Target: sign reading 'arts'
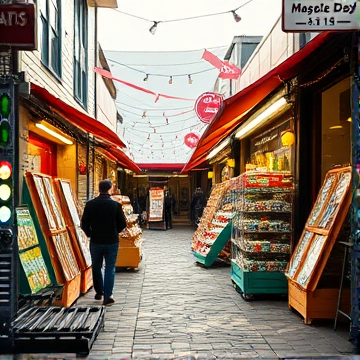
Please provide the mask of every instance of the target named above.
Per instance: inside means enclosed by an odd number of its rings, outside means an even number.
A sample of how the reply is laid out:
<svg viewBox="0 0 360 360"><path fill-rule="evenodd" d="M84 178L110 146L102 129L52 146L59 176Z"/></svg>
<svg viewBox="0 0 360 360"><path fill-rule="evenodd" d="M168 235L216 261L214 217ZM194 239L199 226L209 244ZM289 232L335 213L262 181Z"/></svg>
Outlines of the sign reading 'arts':
<svg viewBox="0 0 360 360"><path fill-rule="evenodd" d="M0 46L8 46L18 50L36 50L36 46L35 5L31 3L13 4L2 4L0 0Z"/></svg>

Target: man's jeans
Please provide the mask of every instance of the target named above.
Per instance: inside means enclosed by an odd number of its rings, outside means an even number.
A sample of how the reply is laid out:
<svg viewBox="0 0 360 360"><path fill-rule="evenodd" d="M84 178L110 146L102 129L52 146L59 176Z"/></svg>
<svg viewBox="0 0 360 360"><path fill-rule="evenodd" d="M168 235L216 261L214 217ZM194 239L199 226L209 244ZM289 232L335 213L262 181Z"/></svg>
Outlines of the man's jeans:
<svg viewBox="0 0 360 360"><path fill-rule="evenodd" d="M93 281L94 289L97 294L103 294L105 299L109 298L113 294L114 282L115 270L115 266L117 258L119 243L113 244L96 244L90 243L90 250L92 261L92 269ZM104 280L102 274L102 268L104 259L105 263Z"/></svg>

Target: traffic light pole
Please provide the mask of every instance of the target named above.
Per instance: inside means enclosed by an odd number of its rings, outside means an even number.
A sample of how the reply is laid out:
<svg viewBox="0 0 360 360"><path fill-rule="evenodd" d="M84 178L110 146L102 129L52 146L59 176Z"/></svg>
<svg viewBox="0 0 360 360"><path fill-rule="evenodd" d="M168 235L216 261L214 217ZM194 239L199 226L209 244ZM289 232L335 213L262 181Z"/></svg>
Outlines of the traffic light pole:
<svg viewBox="0 0 360 360"><path fill-rule="evenodd" d="M11 323L16 316L18 300L18 258L17 235L15 208L18 204L18 180L19 176L18 157L18 149L19 99L18 90L20 77L17 71L17 51L12 51L9 49L1 49L0 52L0 348L2 353L12 353L13 347L13 339L11 327Z"/></svg>

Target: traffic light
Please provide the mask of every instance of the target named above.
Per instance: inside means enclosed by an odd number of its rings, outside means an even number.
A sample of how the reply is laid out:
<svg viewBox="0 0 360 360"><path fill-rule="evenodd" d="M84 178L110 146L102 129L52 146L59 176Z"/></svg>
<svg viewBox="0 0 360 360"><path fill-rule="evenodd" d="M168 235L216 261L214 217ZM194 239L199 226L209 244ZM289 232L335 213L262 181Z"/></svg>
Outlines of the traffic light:
<svg viewBox="0 0 360 360"><path fill-rule="evenodd" d="M14 224L14 165L15 159L14 152L15 152L13 135L14 117L13 107L14 103L13 98L13 84L8 83L6 84L0 84L0 230L8 229L12 231Z"/></svg>

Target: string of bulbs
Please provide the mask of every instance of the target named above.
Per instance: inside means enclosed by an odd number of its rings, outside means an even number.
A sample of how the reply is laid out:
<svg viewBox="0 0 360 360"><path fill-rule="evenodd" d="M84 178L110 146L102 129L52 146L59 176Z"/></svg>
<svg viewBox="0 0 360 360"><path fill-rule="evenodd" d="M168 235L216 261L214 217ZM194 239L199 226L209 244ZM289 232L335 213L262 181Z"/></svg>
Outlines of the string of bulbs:
<svg viewBox="0 0 360 360"><path fill-rule="evenodd" d="M163 23L182 21L190 20L199 18L210 17L230 13L233 15L234 19L237 22L241 22L241 17L235 12L247 4L253 1L254 0L251 0L247 1L247 2L232 10L225 11L216 13L202 15L184 18L168 20L161 20L163 21L157 20L158 21L148 19L135 15L121 11L117 9L111 9L113 10L123 14L129 16L152 23L152 25L149 29L149 32L153 35L155 35L158 25L158 24Z"/></svg>

